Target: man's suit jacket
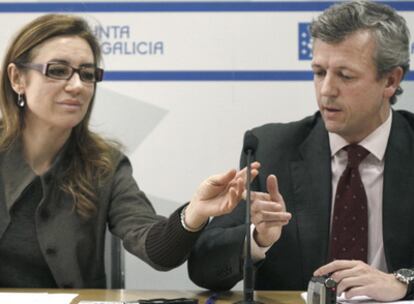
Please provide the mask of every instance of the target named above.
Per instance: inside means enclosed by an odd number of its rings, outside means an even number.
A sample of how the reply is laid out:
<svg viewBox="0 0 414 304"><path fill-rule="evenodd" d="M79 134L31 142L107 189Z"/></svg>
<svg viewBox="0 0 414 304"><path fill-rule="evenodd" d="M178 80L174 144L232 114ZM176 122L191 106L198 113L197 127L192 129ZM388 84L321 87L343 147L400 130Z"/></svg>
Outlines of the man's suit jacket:
<svg viewBox="0 0 414 304"><path fill-rule="evenodd" d="M253 183L253 190L266 192L266 177L270 174L274 174L278 177L279 189L284 198L288 211L292 213L292 220L283 229L281 238L267 251L265 260L258 262L256 276L256 290L305 290L314 270L327 263L331 206L331 162L329 140L321 115L317 113L300 121L284 124L269 124L253 129L253 133L258 137L259 142L255 158L262 163L259 176ZM414 267L414 114L403 111L394 111L391 131L385 155L383 198L383 230L384 248L388 270L391 272L401 268ZM189 275L193 282L202 287L215 290L224 290L232 288L242 277L242 255L244 240L244 212L245 204L241 203L231 214L214 218L197 242L188 262ZM245 160L242 155L241 166L245 167Z"/></svg>

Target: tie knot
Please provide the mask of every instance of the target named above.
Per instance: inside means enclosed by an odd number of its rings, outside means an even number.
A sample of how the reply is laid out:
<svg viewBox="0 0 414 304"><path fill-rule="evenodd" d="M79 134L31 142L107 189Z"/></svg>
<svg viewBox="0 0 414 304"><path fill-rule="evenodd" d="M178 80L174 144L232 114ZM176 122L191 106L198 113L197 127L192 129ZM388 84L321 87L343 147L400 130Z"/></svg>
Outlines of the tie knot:
<svg viewBox="0 0 414 304"><path fill-rule="evenodd" d="M347 145L344 149L347 151L348 155L348 166L354 168L358 168L359 165L362 161L369 153L370 152L363 147L359 145L355 144Z"/></svg>

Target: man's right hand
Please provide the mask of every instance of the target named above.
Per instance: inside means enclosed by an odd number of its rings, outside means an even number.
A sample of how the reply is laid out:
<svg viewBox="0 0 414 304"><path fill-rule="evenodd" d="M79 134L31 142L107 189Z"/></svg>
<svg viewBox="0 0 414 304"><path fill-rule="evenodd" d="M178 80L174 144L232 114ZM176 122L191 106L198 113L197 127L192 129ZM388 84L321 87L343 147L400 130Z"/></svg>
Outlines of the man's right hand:
<svg viewBox="0 0 414 304"><path fill-rule="evenodd" d="M258 192L252 192L251 197L252 202L251 207L251 220L255 227L255 230L253 234L254 239L259 246L266 247L273 245L281 236L282 227L287 224L291 218L291 213L287 212L284 200L278 189L277 177L273 175L269 175L267 179L267 187L268 193Z"/></svg>

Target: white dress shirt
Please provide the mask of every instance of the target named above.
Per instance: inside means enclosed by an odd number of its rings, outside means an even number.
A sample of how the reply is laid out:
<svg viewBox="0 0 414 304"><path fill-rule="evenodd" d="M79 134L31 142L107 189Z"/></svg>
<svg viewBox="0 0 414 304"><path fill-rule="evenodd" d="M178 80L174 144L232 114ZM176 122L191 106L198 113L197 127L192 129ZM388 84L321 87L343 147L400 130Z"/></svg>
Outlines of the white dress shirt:
<svg viewBox="0 0 414 304"><path fill-rule="evenodd" d="M359 168L362 181L364 185L367 197L368 211L368 250L367 263L382 271L387 272L387 268L385 258L383 240L382 217L384 156L391 128L392 116L392 110L386 121L358 144L362 146L371 153L361 162ZM347 163L347 152L341 149L349 144L346 140L334 133L329 133L329 139L331 151L332 187L332 213L334 209L334 201L337 186L339 179L346 167ZM258 261L265 258L265 253L270 247L259 247L253 238L254 224L251 227L252 240L251 244L253 261Z"/></svg>
<svg viewBox="0 0 414 304"><path fill-rule="evenodd" d="M386 121L358 144L362 146L371 153L360 164L359 169L362 181L364 185L367 198L368 212L368 250L367 263L382 271L387 272L383 243L382 207L383 193L383 183L384 157L391 128L392 116L392 110ZM334 133L329 133L329 137L331 152L332 184L332 213L334 209L335 195L338 182L347 164L348 159L347 152L341 149L350 144L341 137Z"/></svg>

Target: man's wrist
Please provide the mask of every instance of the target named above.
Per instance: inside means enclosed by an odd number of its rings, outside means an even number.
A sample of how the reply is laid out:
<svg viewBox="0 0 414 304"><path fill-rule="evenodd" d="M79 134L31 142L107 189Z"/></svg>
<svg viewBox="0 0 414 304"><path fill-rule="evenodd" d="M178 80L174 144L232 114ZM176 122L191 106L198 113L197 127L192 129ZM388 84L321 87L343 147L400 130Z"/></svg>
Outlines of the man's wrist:
<svg viewBox="0 0 414 304"><path fill-rule="evenodd" d="M405 299L413 299L414 297L414 282L410 282L407 287L407 292L405 296Z"/></svg>
<svg viewBox="0 0 414 304"><path fill-rule="evenodd" d="M250 230L251 240L251 248L252 258L255 263L266 258L266 253L270 248L272 246L263 247L258 244L254 236L254 232L256 231L254 224L251 224Z"/></svg>
<svg viewBox="0 0 414 304"><path fill-rule="evenodd" d="M410 299L414 297L414 269L403 268L398 270L393 273L396 279L407 286L407 290L404 299Z"/></svg>
<svg viewBox="0 0 414 304"><path fill-rule="evenodd" d="M252 234L253 238L258 246L263 248L267 248L272 246L274 244L272 243L266 244L266 242L265 242L260 238L259 234L256 229L254 229Z"/></svg>

